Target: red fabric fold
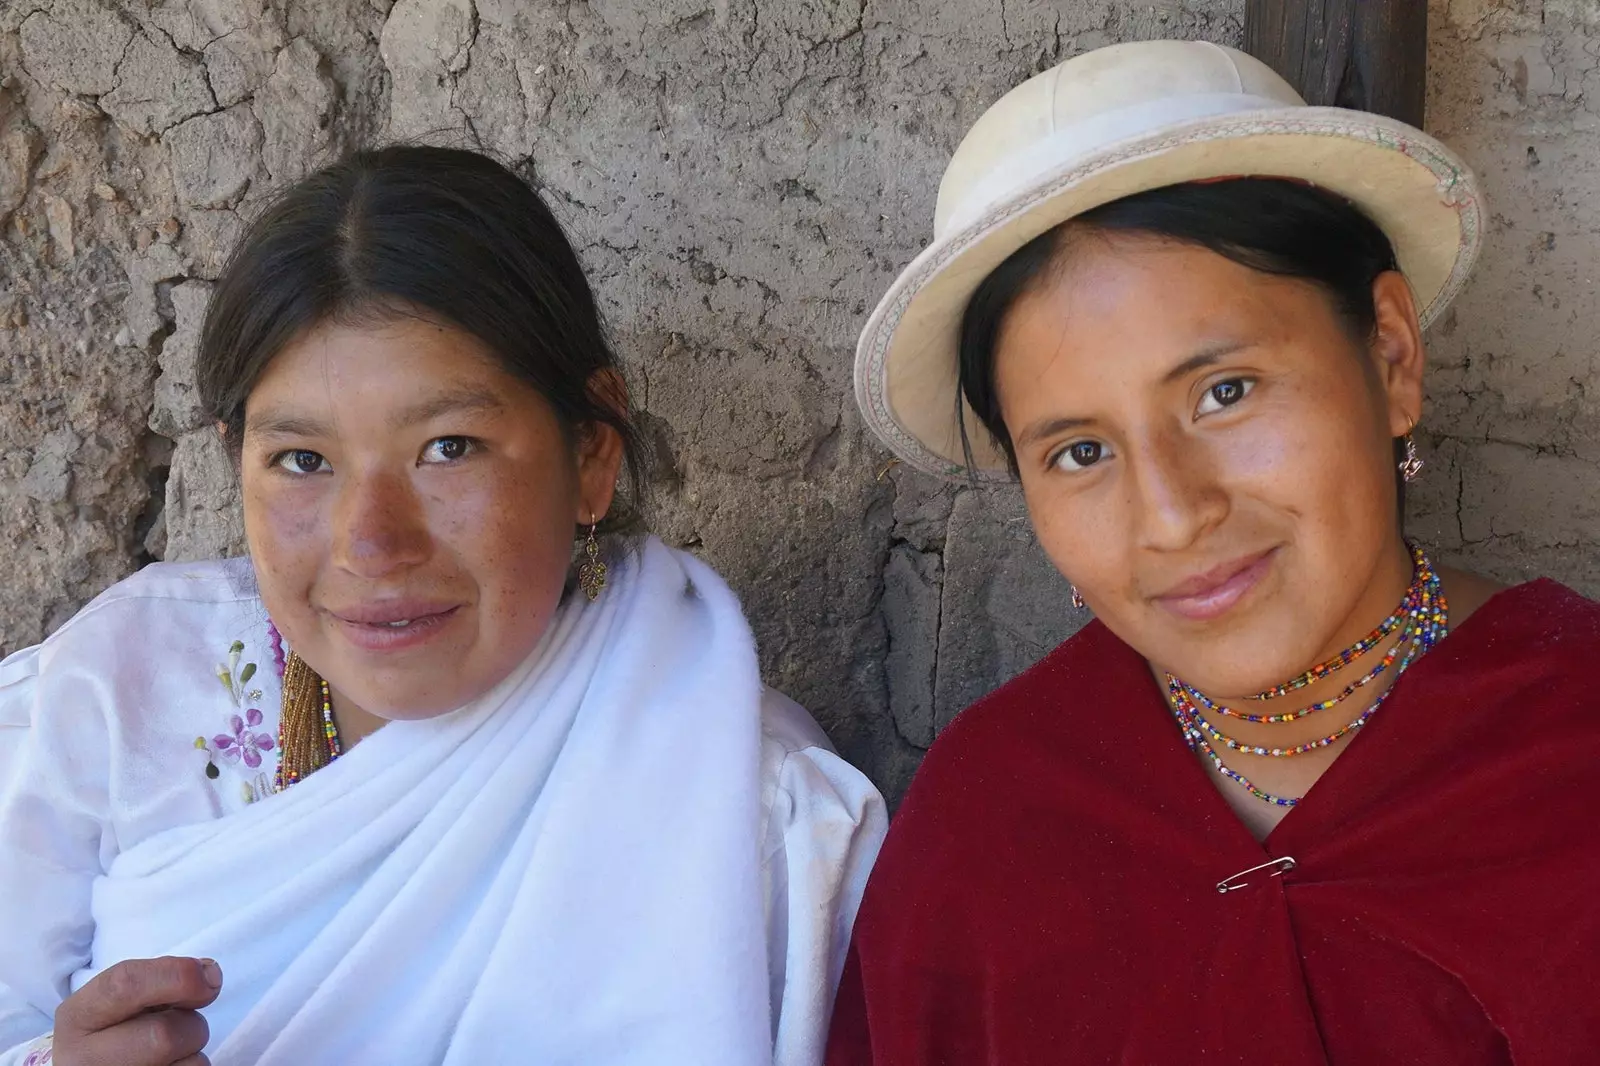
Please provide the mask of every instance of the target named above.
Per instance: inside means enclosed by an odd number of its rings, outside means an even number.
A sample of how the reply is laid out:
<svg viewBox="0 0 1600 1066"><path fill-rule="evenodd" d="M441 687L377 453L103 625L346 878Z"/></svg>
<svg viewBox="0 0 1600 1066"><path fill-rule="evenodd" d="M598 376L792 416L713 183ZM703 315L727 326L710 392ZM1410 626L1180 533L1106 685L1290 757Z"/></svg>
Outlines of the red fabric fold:
<svg viewBox="0 0 1600 1066"><path fill-rule="evenodd" d="M1480 1066L1600 1063L1600 802L1599 605L1551 581L1537 581L1498 594L1400 679L1389 701L1263 844L1252 839L1184 743L1142 658L1097 622L957 718L930 751L898 814L869 885L836 1009L829 1066L1022 1066L1049 1063ZM1262 870L1242 890L1219 895L1218 881L1281 855L1297 862L1282 878Z"/></svg>

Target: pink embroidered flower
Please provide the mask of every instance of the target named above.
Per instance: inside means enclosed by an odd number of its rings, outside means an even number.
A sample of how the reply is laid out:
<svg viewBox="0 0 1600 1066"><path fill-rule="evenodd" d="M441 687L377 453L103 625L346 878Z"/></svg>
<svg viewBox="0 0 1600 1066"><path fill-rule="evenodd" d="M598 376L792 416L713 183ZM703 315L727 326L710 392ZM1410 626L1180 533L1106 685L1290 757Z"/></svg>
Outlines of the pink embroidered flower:
<svg viewBox="0 0 1600 1066"><path fill-rule="evenodd" d="M263 716L259 709L249 707L244 718L236 714L231 716L229 722L233 734L218 734L213 739L214 746L229 762L237 762L242 758L244 764L252 769L258 768L262 763L261 752L270 751L274 748L274 740L269 733L251 731L263 723Z"/></svg>
<svg viewBox="0 0 1600 1066"><path fill-rule="evenodd" d="M34 1048L23 1061L22 1066L50 1066L53 1062L53 1050L51 1046L47 1045Z"/></svg>

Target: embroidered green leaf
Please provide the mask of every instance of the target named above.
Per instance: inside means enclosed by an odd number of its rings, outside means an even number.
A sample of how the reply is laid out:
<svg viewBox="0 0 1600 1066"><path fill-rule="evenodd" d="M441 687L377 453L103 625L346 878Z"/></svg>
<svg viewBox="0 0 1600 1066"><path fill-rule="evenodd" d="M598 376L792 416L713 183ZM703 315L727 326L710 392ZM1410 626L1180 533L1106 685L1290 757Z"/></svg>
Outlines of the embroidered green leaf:
<svg viewBox="0 0 1600 1066"><path fill-rule="evenodd" d="M233 691L233 686L231 670L224 664L218 664L215 669L216 675L223 686L231 695Z"/></svg>
<svg viewBox="0 0 1600 1066"><path fill-rule="evenodd" d="M235 640L229 647L230 654L241 654L244 649L243 642Z"/></svg>
<svg viewBox="0 0 1600 1066"><path fill-rule="evenodd" d="M254 676L257 668L255 663L251 662L245 665L239 676L238 681L241 686L248 682Z"/></svg>

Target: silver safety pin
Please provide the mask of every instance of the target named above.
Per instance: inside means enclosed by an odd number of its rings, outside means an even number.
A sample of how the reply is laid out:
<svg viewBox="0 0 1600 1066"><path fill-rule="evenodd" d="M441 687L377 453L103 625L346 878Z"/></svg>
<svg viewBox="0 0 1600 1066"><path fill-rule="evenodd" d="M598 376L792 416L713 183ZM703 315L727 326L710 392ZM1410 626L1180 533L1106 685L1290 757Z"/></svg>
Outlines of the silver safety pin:
<svg viewBox="0 0 1600 1066"><path fill-rule="evenodd" d="M1239 872L1217 883L1217 890L1221 895L1245 887L1249 883L1239 880L1258 871L1273 869L1272 876L1277 877L1295 869L1297 864L1293 857L1284 856Z"/></svg>

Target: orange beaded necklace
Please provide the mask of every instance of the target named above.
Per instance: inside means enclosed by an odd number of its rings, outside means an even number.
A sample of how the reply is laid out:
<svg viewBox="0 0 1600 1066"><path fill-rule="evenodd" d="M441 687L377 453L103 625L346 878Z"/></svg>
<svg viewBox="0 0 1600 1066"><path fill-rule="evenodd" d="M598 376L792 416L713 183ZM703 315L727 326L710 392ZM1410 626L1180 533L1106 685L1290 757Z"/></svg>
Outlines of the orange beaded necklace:
<svg viewBox="0 0 1600 1066"><path fill-rule="evenodd" d="M280 792L339 758L342 750L327 683L293 650L284 655L281 636L273 625L270 636L282 683L282 698L278 737L279 761L275 779L275 789Z"/></svg>

